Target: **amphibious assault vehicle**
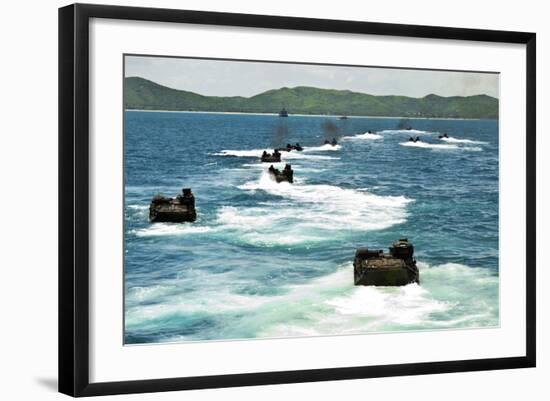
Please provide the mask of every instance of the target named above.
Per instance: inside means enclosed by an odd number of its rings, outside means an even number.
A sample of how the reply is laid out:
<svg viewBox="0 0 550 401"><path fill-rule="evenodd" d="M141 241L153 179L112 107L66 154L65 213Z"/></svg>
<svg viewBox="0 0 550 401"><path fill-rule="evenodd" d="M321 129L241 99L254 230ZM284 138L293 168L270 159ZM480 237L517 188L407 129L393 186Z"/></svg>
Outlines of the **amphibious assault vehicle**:
<svg viewBox="0 0 550 401"><path fill-rule="evenodd" d="M266 151L264 151L261 157L261 162L268 162L272 163L281 162L281 156L280 152L276 149L271 154Z"/></svg>
<svg viewBox="0 0 550 401"><path fill-rule="evenodd" d="M419 272L416 264L416 260L413 258L414 250L413 244L408 242L407 238L402 238L393 243L389 248L389 253L386 253L382 250L373 250L366 248L357 248L354 261L354 285L360 285L389 286L400 286L412 283L419 283Z"/></svg>
<svg viewBox="0 0 550 401"><path fill-rule="evenodd" d="M293 182L293 171L290 164L286 164L283 170L281 171L273 166L273 165L270 166L268 170L277 183L284 182L294 183Z"/></svg>
<svg viewBox="0 0 550 401"><path fill-rule="evenodd" d="M298 143L294 144L296 145L291 145L290 143L283 147L276 149L279 151L285 151L289 152L293 150L300 151L304 150L303 149L303 147Z"/></svg>
<svg viewBox="0 0 550 401"><path fill-rule="evenodd" d="M156 195L152 200L149 209L149 218L151 222L192 222L196 220L195 199L193 194L190 188L183 188L181 193L174 198L170 198L159 195Z"/></svg>

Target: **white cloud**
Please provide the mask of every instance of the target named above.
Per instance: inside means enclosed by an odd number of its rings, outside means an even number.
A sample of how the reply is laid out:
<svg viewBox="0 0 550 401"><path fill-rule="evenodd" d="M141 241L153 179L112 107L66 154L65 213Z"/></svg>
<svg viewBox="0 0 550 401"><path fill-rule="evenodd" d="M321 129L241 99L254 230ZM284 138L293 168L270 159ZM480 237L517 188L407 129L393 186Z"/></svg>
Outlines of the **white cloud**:
<svg viewBox="0 0 550 401"><path fill-rule="evenodd" d="M190 91L206 95L227 96L251 96L268 90L282 87L309 86L334 89L344 89L377 95L399 95L420 97L433 93L443 96L464 96L482 94L498 97L498 74L492 73L464 72L366 67L349 67L326 65L314 65L232 61L176 58L126 56L125 76L139 76L169 87Z"/></svg>

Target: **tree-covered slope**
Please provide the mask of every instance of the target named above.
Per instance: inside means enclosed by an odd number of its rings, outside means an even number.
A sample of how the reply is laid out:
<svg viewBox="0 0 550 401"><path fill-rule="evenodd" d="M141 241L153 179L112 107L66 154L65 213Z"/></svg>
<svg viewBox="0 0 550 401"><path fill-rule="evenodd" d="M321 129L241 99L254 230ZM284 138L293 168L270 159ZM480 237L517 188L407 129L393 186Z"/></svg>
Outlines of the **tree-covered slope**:
<svg viewBox="0 0 550 401"><path fill-rule="evenodd" d="M498 118L498 99L486 95L443 97L431 94L421 98L416 98L401 96L377 96L345 90L336 90L307 87L283 88L270 90L248 98L242 97L227 97L205 96L191 92L169 88L139 77L125 78L124 101L126 109L194 111L277 113L283 106L292 114L324 114L358 116L395 116L428 117L481 118Z"/></svg>

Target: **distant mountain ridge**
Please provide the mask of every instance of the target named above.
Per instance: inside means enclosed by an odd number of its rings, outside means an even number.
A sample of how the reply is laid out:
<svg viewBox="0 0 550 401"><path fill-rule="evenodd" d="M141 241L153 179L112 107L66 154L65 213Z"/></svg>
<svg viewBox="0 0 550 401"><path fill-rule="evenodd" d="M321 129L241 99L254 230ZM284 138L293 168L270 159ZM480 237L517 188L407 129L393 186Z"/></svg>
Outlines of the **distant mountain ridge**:
<svg viewBox="0 0 550 401"><path fill-rule="evenodd" d="M418 98L402 96L378 96L346 90L336 90L302 86L291 88L286 87L270 90L251 97L236 96L232 97L205 96L192 92L170 88L140 77L126 77L124 83L124 104L126 109L184 111L246 112L255 113L277 113L284 106L291 114L322 114L356 116L421 117L460 118L498 118L498 99L485 95L443 97L433 94Z"/></svg>

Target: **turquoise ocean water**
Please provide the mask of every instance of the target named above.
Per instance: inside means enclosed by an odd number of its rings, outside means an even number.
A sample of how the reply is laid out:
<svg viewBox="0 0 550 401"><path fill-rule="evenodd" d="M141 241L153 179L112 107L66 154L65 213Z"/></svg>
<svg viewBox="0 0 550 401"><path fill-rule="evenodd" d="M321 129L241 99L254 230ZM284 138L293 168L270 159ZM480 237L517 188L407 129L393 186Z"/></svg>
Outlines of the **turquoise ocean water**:
<svg viewBox="0 0 550 401"><path fill-rule="evenodd" d="M342 121L334 117L254 115L126 111L125 116L125 344L347 334L387 331L426 330L497 326L499 322L498 229L498 122L494 120L409 120L412 131L401 131L399 118L352 118ZM356 246L384 248L403 235L414 243L422 283L399 287L354 287L352 262ZM156 193L174 197L184 186L193 188L199 217L194 224L148 223L148 204ZM298 141L306 150L283 155L284 161L293 164L295 184L275 184L265 172L269 165L258 162L262 150ZM339 146L322 146L324 138L339 137ZM406 141L412 134L423 141L412 145ZM451 137L446 141L437 138L444 131Z"/></svg>

